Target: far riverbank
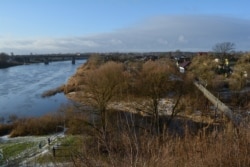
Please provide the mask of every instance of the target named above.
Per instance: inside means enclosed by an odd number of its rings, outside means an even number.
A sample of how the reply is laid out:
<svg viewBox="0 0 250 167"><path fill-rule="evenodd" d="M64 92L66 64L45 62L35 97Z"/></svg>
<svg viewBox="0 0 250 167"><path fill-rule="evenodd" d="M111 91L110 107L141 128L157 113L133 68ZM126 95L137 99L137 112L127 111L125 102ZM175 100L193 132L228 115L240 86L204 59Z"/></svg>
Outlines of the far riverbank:
<svg viewBox="0 0 250 167"><path fill-rule="evenodd" d="M8 68L11 67L21 65L23 64L16 62L0 62L0 69Z"/></svg>

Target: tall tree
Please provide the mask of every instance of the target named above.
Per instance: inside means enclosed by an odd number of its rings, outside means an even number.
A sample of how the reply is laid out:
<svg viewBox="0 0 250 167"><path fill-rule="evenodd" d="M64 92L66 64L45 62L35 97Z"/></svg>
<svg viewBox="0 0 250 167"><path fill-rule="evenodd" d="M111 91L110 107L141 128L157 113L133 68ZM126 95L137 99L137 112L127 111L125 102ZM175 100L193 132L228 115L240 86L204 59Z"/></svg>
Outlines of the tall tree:
<svg viewBox="0 0 250 167"><path fill-rule="evenodd" d="M235 48L235 44L231 42L221 42L223 43L218 43L213 47L213 51L216 53L220 55L221 59L229 58L228 57L228 55L232 52L233 52Z"/></svg>
<svg viewBox="0 0 250 167"><path fill-rule="evenodd" d="M1 62L5 63L8 59L9 58L8 54L4 53L0 53L0 64Z"/></svg>
<svg viewBox="0 0 250 167"><path fill-rule="evenodd" d="M244 87L246 83L249 78L250 72L250 54L248 53L243 55L242 55L236 63L234 67L234 69L231 77L230 78L230 85L231 89L235 90L239 90L243 88Z"/></svg>
<svg viewBox="0 0 250 167"><path fill-rule="evenodd" d="M138 83L137 84L137 88L142 96L144 96L148 97L151 101L152 108L153 122L154 127L156 127L157 131L158 134L159 132L159 110L158 108L160 99L167 96L167 94L170 90L174 91L173 87L174 87L176 79L176 78L173 77L177 70L176 69L175 65L171 61L167 60L168 61L149 61L143 64L139 77L137 79Z"/></svg>
<svg viewBox="0 0 250 167"><path fill-rule="evenodd" d="M83 88L82 93L83 100L94 107L100 112L103 132L106 134L107 122L107 107L111 100L114 99L120 90L124 82L123 73L123 65L120 63L111 62L107 62L96 69L87 71L84 78L84 83L82 87Z"/></svg>
<svg viewBox="0 0 250 167"><path fill-rule="evenodd" d="M218 63L216 62L215 61L213 56L209 55L205 55L203 56L197 56L193 57L191 65L188 68L189 70L194 76L199 78L202 83L206 86L207 85L211 86L212 84L212 82L216 74L215 75L216 68L217 70Z"/></svg>

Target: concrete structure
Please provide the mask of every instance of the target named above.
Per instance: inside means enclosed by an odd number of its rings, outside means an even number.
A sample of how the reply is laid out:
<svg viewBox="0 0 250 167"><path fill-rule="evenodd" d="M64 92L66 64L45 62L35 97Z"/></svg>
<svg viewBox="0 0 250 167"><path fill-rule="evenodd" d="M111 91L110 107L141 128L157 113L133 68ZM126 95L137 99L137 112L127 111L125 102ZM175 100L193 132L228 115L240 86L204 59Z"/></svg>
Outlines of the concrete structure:
<svg viewBox="0 0 250 167"><path fill-rule="evenodd" d="M239 126L240 120L234 115L232 110L217 98L211 93L203 86L198 82L200 81L194 81L194 84L204 95L213 105L217 107L217 109L221 111L235 126Z"/></svg>
<svg viewBox="0 0 250 167"><path fill-rule="evenodd" d="M70 61L72 62L70 63L75 64L76 60L79 59L88 59L90 56L90 54L56 54L51 54L47 55L28 55L12 56L12 61L13 61L25 64L36 63L40 63L49 64L49 62L58 61L72 60Z"/></svg>

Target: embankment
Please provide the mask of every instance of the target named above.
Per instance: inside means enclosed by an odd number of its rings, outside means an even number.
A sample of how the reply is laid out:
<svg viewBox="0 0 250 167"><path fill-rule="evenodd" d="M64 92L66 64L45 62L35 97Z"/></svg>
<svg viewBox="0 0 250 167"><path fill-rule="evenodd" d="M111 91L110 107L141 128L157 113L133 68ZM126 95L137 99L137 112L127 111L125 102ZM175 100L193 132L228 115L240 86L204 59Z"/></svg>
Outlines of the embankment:
<svg viewBox="0 0 250 167"><path fill-rule="evenodd" d="M0 62L0 69L6 68L14 66L21 65L21 63L13 62Z"/></svg>
<svg viewBox="0 0 250 167"><path fill-rule="evenodd" d="M74 75L70 77L66 84L64 85L63 90L63 91L67 98L71 99L75 101L80 102L80 92L81 88L84 84L83 78L84 76L84 72L88 70L92 69L90 64L87 61L86 63L82 65L79 67Z"/></svg>

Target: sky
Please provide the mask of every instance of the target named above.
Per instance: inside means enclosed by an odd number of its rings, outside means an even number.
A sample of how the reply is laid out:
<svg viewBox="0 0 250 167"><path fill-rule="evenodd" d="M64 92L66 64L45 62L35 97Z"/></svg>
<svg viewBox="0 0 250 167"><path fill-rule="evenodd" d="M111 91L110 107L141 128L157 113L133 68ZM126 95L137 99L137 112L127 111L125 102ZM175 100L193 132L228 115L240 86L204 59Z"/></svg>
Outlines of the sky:
<svg viewBox="0 0 250 167"><path fill-rule="evenodd" d="M235 44L235 51L250 51L250 14L249 10L250 0L0 0L0 52L19 54L71 53L98 52L155 52L174 51L178 50L185 51L211 51L215 44L223 42L231 42Z"/></svg>

